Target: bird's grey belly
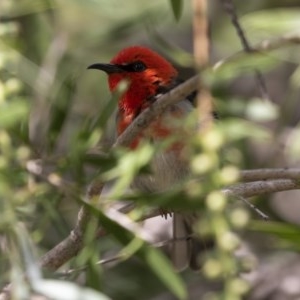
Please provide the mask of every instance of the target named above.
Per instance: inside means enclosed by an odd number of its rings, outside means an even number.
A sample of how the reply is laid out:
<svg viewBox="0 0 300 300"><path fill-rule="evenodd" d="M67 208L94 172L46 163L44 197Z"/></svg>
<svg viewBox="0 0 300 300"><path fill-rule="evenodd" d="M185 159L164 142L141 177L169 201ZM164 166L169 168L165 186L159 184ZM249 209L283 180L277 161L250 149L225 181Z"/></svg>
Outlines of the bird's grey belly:
<svg viewBox="0 0 300 300"><path fill-rule="evenodd" d="M133 187L143 191L156 192L160 192L168 190L185 178L186 178L189 173L189 163L184 157L182 149L172 150L170 149L156 154L151 163L151 167L152 175L140 175L134 180ZM164 127L175 132L185 134L184 130L182 130L183 121L193 109L192 105L187 101L185 100L169 107L162 115L160 121L160 125L164 124ZM148 133L153 143L155 143L151 137L152 129L150 125L148 132L144 132L147 137ZM178 119L178 115L180 115L180 119Z"/></svg>
<svg viewBox="0 0 300 300"><path fill-rule="evenodd" d="M188 175L188 164L185 160L179 159L177 151L170 151L156 154L151 163L151 175L140 175L135 179L133 183L133 187L137 189L142 191L157 192L161 192L169 189L173 187Z"/></svg>

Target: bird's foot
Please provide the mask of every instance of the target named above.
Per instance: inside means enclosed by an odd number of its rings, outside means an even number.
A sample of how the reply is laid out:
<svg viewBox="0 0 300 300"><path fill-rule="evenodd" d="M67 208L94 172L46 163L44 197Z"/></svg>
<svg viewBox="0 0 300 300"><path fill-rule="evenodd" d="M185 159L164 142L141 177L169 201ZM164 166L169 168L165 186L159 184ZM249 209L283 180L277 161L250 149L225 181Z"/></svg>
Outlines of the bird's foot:
<svg viewBox="0 0 300 300"><path fill-rule="evenodd" d="M159 210L162 217L166 219L168 218L168 216L172 217L172 212L166 209L160 208Z"/></svg>

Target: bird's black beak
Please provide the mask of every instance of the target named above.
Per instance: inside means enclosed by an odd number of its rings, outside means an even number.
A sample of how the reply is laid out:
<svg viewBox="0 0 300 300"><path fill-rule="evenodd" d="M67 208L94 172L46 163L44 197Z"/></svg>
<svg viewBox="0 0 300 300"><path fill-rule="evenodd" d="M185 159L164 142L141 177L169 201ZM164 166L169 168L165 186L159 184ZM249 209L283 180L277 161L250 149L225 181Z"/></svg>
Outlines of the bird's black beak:
<svg viewBox="0 0 300 300"><path fill-rule="evenodd" d="M89 65L87 69L94 69L101 70L107 73L107 74L118 73L123 72L123 71L118 65L110 64L100 63L96 63L96 64Z"/></svg>

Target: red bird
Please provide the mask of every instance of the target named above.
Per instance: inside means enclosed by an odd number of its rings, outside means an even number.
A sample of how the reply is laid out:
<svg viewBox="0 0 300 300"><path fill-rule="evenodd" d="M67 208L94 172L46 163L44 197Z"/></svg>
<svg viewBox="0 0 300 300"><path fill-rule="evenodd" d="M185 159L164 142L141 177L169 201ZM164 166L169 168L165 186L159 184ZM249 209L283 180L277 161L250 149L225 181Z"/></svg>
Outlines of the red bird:
<svg viewBox="0 0 300 300"><path fill-rule="evenodd" d="M120 82L125 79L129 80L129 86L127 90L121 97L118 104L117 129L117 134L120 135L135 118L156 99L156 96L169 90L177 84L178 80L178 72L168 61L155 52L145 47L137 46L132 46L122 50L113 58L109 64L96 63L88 67L90 69L98 69L107 73L110 90L114 91ZM162 140L168 137L175 137L175 141L168 149L161 153L156 155L151 163L152 171L152 175L140 176L134 181L133 186L144 191L155 192L160 192L171 188L188 176L189 172L188 162L184 156L185 138L190 134L183 130L182 120L194 109L188 99L184 99L177 104L170 106L162 115L157 118L145 129L140 134L131 145L130 148L135 148L142 139L146 139L154 143ZM195 215L191 213L184 214L173 213L173 243L172 260L176 269L183 270L188 264L194 269L198 269L197 256L199 249L199 240L191 238L192 230L192 225Z"/></svg>

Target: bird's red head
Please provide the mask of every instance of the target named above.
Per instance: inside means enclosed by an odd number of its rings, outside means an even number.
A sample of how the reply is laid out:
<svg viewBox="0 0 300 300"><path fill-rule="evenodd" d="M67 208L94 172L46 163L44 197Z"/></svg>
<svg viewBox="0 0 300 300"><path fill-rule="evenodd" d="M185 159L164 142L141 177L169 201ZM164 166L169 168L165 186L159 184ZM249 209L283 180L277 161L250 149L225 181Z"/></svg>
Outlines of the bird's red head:
<svg viewBox="0 0 300 300"><path fill-rule="evenodd" d="M91 69L99 69L106 72L108 75L109 87L112 92L123 79L129 79L129 86L127 90L120 100L119 104L119 108L127 114L135 114L141 110L148 99L159 93L159 91L171 85L173 81L177 76L177 71L168 61L155 52L145 47L139 46L132 46L122 50L111 60L109 64L95 64L88 67Z"/></svg>

